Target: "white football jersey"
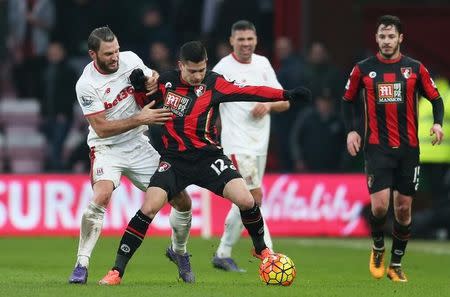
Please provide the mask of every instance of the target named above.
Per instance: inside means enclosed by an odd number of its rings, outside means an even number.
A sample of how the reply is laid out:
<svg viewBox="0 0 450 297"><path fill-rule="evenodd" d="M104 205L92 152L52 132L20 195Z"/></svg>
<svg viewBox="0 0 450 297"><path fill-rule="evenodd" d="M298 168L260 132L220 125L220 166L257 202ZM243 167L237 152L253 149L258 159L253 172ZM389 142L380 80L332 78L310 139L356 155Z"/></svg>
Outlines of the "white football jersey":
<svg viewBox="0 0 450 297"><path fill-rule="evenodd" d="M219 107L222 125L221 138L221 144L226 155L235 154L263 155L267 155L270 130L270 115L268 114L261 118L257 119L252 116L251 112L257 102L229 102L221 103ZM214 68L213 71L223 75L230 79L242 84L254 86L267 86L282 89L282 87L278 81L271 65L267 58L261 55L253 54L250 63L242 63L238 61L233 53L222 58Z"/></svg>
<svg viewBox="0 0 450 297"><path fill-rule="evenodd" d="M76 92L79 103L85 116L105 111L106 120L118 120L128 118L139 112L140 108L135 101L134 94L134 90L129 81L129 74L136 68L141 68L145 75L151 76L152 72L135 53L128 51L119 53L119 68L115 73L109 74L101 74L93 61L86 66L76 85ZM144 125L114 136L101 139L90 125L87 142L90 147L101 145L107 145L116 144L141 137L142 133L149 129Z"/></svg>

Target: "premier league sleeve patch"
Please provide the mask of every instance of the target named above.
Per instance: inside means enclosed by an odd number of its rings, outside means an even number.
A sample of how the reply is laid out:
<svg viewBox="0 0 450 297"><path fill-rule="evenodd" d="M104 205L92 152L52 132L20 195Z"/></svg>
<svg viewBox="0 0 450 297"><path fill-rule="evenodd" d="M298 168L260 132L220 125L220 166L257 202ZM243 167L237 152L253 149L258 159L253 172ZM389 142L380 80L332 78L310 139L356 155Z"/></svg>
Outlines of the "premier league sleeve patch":
<svg viewBox="0 0 450 297"><path fill-rule="evenodd" d="M91 106L94 100L94 98L89 96L82 96L81 95L80 102L83 107L87 107Z"/></svg>

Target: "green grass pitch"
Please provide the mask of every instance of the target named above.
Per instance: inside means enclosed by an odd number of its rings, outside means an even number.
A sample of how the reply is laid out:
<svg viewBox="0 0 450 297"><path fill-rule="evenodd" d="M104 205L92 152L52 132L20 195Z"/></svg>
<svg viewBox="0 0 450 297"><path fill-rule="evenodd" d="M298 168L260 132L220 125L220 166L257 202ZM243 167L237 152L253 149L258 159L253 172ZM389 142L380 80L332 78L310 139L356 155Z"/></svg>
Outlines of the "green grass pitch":
<svg viewBox="0 0 450 297"><path fill-rule="evenodd" d="M48 296L68 297L115 296L121 297L152 296L202 297L217 296L266 296L270 297L299 296L372 296L443 297L450 296L450 242L435 242L411 241L402 265L409 279L409 283L392 283L386 278L379 280L371 279L368 270L368 262L370 242L368 239L321 239L299 238L275 238L276 251L284 253L292 258L297 268L297 277L291 287L276 287L264 285L259 279L257 271L259 262L248 254L251 246L249 238L241 239L234 251L238 264L247 269L246 273L227 273L212 268L210 260L218 243L218 239L205 240L200 238L190 238L189 250L192 255L191 262L198 281L194 284L184 284L178 280L176 267L163 255L170 238L158 237L147 237L140 249L131 261L121 285L114 287L101 287L97 285L98 280L109 270L113 263L119 239L114 237L105 237L100 239L91 260L89 280L87 285L69 285L67 281L75 260L75 255L78 242L78 238L0 238L0 296L7 297L19 296L23 297Z"/></svg>

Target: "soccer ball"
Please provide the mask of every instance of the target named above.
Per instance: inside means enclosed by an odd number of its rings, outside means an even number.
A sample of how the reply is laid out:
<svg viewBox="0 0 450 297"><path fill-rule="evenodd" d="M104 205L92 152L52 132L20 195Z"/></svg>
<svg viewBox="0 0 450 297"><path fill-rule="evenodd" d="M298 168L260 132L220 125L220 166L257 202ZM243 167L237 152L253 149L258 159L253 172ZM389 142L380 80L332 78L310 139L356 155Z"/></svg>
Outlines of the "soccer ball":
<svg viewBox="0 0 450 297"><path fill-rule="evenodd" d="M268 285L275 285L290 286L293 282L296 275L296 271L295 266L293 262L288 256L278 253L269 256L264 259L260 265L259 272L260 277L263 282Z"/></svg>

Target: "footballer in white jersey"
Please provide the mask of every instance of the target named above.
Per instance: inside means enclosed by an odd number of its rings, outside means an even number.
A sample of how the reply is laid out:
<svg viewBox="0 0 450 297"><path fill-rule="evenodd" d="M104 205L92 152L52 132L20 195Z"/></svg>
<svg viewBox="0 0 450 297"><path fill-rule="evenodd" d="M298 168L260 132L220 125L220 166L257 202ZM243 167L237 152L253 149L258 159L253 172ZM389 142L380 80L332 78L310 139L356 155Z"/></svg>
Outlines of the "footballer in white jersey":
<svg viewBox="0 0 450 297"><path fill-rule="evenodd" d="M81 219L80 236L76 263L68 283L77 284L86 284L88 276L88 268L91 254L100 235L106 210L114 190L119 184L122 175L126 175L135 186L145 192L151 178L159 164L159 154L150 144L144 133L148 128L148 124L162 124L171 118L171 112L163 109L152 109L152 102L141 109L136 102L135 91L131 84L129 77L133 70L139 68L143 70L146 92L156 88L157 79L153 75L153 71L146 67L138 56L132 52L119 52L119 44L117 38L109 27L100 27L93 30L88 39L89 54L93 61L86 66L76 85L76 92L78 100L83 112L90 124L87 142L91 149L91 179L93 191L93 197L83 214ZM191 222L191 202L186 192L182 191L173 198L172 208L169 219L173 231L176 227L177 232L172 232L172 244L169 248L173 255L187 258L186 245ZM189 280L194 279L191 274Z"/></svg>
<svg viewBox="0 0 450 297"><path fill-rule="evenodd" d="M229 156L239 171L257 204L261 206L262 198L261 184L265 169L270 132L270 111L283 111L289 108L289 102L266 103L248 102L231 102L229 103L221 103L219 107L221 122L221 144L225 154ZM244 19L233 24L231 31L230 43L234 51L220 60L212 70L239 84L257 86L265 86L282 89L280 84L270 63L266 57L254 53L257 42L256 29L252 23ZM213 267L229 271L242 271L231 257L232 248L241 235L243 228L238 207L233 204L225 220L225 229L218 248L212 260ZM267 225L264 223L264 240L267 247L272 248L272 243Z"/></svg>
<svg viewBox="0 0 450 297"><path fill-rule="evenodd" d="M219 108L222 125L221 142L226 155L236 154L267 155L270 130L270 114L267 114L261 118L255 118L252 114L252 110L258 102L232 102L228 103L222 103ZM252 53L251 62L247 63L240 63L233 52L220 60L213 70L240 84L255 86L267 86L282 89L280 84L270 63L266 57Z"/></svg>
<svg viewBox="0 0 450 297"><path fill-rule="evenodd" d="M91 115L105 111L106 120L115 120L128 118L136 114L140 109L135 100L134 95L134 90L131 85L128 77L133 70L137 68L143 69L145 75L151 76L152 72L142 61L136 54L130 51L120 52L119 61L119 68L115 73L107 74L103 73L96 65L94 61L90 62L85 68L76 85L76 92L79 103L85 116ZM149 128L146 126L139 126L133 129L123 133L105 138L100 138L91 126L89 126L89 133L87 141L89 146L94 147L100 145L118 144L136 138Z"/></svg>

